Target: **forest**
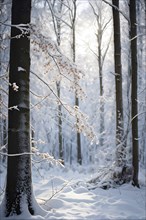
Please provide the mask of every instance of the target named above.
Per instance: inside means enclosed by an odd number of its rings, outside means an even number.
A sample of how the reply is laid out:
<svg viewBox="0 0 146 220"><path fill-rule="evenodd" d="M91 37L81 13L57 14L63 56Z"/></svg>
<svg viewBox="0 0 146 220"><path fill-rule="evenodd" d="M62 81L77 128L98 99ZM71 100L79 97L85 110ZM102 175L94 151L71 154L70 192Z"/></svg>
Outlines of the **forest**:
<svg viewBox="0 0 146 220"><path fill-rule="evenodd" d="M55 219L119 220L130 219L134 220L141 219L146 219L146 122L146 0L140 0L11 0L0 0L0 219L38 219L50 220Z"/></svg>

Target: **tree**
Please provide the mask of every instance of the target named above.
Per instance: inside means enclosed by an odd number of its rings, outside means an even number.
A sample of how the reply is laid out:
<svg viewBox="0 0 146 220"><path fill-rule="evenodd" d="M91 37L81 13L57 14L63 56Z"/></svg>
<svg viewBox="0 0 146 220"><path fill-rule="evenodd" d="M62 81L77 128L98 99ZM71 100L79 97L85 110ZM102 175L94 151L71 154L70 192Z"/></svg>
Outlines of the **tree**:
<svg viewBox="0 0 146 220"><path fill-rule="evenodd" d="M60 1L53 1L52 3L48 1L47 2L49 6L51 12L53 23L54 30L56 37L58 47L60 47L61 43L61 19L55 16L54 14L56 13L60 15L61 16L63 5L63 0L58 0ZM64 154L63 150L62 135L62 106L60 105L58 105L58 142L59 150L58 148L59 154L59 158L63 161ZM57 93L59 99L60 99L61 93L61 82L59 79L56 83Z"/></svg>
<svg viewBox="0 0 146 220"><path fill-rule="evenodd" d="M7 3L4 7L4 0L0 0L0 146L0 150L5 151L6 151L7 137L7 117L5 108L5 104L7 101L7 93L5 83L4 83L7 77L6 71L5 70L5 66L8 65L6 61L8 44L8 40L6 37L4 37L6 30L5 31L6 27L1 24L8 19L9 15L8 11L8 7ZM0 163L1 161L1 156L0 158ZM4 156L2 161L4 161ZM4 39L5 38L5 41Z"/></svg>
<svg viewBox="0 0 146 220"><path fill-rule="evenodd" d="M60 47L61 43L61 19L55 16L54 14L55 12L61 16L63 5L63 0L58 0L60 1L53 1L52 3L48 1L47 2L49 6L51 12L53 23L54 30L56 37L58 47ZM58 140L59 150L58 148L59 153L59 157L62 161L64 164L63 160L64 158L64 154L62 138L62 106L60 105L58 105ZM61 95L61 82L59 79L56 83L57 93L58 98L60 99Z"/></svg>
<svg viewBox="0 0 146 220"><path fill-rule="evenodd" d="M76 60L76 21L77 5L76 0L73 0L72 3L73 3L72 20L72 26L71 24L72 28L72 55L73 61L75 64ZM82 160L81 145L81 137L80 133L77 128L76 139L77 137L77 161L80 165L82 164ZM79 100L77 92L77 90L75 90L75 106L78 107L79 107ZM76 116L76 121L78 127L79 121L78 116ZM75 83L75 87L78 81L76 77L74 79Z"/></svg>
<svg viewBox="0 0 146 220"><path fill-rule="evenodd" d="M62 134L62 109L61 107L63 106L59 105L58 106L58 117L59 115L58 120L58 134L59 150L59 157L63 162L64 157L63 156L64 152L63 151ZM56 19L57 25L57 43L59 47L61 43L61 21L60 19ZM56 82L57 92L57 94L60 100L61 87L60 89L61 85L61 81L57 81L59 82ZM63 1L64 0L62 0L59 3L58 8L58 12L60 15L62 11Z"/></svg>
<svg viewBox="0 0 146 220"><path fill-rule="evenodd" d="M9 105L8 118L8 155L7 174L5 194L3 201L1 205L1 213L6 217L15 215L19 215L24 212L29 212L32 216L36 213L32 188L31 165L31 158L30 129L30 109L29 90L30 56L30 36L29 25L31 17L31 0L14 0L12 1L11 30L10 55L9 88L9 100L8 107Z"/></svg>
<svg viewBox="0 0 146 220"><path fill-rule="evenodd" d="M139 164L138 159L139 161L138 150L138 112L137 93L137 36L136 17L136 0L130 0L129 10L130 18L130 29L131 55L131 78L132 76L131 83L132 81L131 90L131 113L132 121L131 119L132 125L132 149L133 155L132 159L133 169L133 185L139 187L138 178Z"/></svg>
<svg viewBox="0 0 146 220"><path fill-rule="evenodd" d="M104 142L105 122L104 116L105 112L104 107L105 103L104 102L104 92L103 75L103 71L104 61L109 48L111 38L109 41L109 42L105 48L103 48L103 39L105 31L107 27L111 20L111 19L105 22L105 18L103 16L103 9L102 0L101 2L99 1L100 2L95 2L95 7L89 2L90 5L92 9L96 19L96 30L97 28L96 35L97 43L98 47L97 48L97 52L92 51L97 58L99 75L99 85L100 103L100 124L99 131L100 135L99 142L99 146L103 147Z"/></svg>
<svg viewBox="0 0 146 220"><path fill-rule="evenodd" d="M146 130L146 114L145 110L146 104L146 93L145 91L146 87L146 83L145 64L145 53L146 47L145 43L146 37L145 31L146 15L146 1L142 0L136 2L136 7L137 11L136 15L137 25L137 66L138 64L137 71L137 78L138 76L137 83L137 94L139 94L138 100L139 98L138 107L138 113L140 117L138 119L138 134L139 138L138 142L139 146L139 165L141 162L141 166L145 167L145 163L146 147L145 149L146 143L146 134L145 136Z"/></svg>
<svg viewBox="0 0 146 220"><path fill-rule="evenodd" d="M123 160L125 159L124 156L125 156L124 149L125 151L123 136L124 131L123 120L123 107L122 88L122 74L121 55L121 48L120 29L120 18L118 9L119 7L119 0L112 0L112 4L116 7L112 7L113 15L113 19L114 37L114 51L115 69L115 84L116 102L116 148L117 146L116 153L116 162L118 166L124 166L125 161Z"/></svg>

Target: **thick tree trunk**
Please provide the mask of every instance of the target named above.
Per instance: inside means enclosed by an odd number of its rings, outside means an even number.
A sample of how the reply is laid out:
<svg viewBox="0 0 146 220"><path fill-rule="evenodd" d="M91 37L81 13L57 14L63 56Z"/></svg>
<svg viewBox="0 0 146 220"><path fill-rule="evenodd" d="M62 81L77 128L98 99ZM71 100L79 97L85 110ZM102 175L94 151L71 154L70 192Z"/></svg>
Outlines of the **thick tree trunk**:
<svg viewBox="0 0 146 220"><path fill-rule="evenodd" d="M30 58L30 42L29 35L30 37L29 28L27 33L22 33L22 31L13 26L22 24L24 28L28 28L27 24L31 23L30 22L31 10L31 0L12 0L12 26L11 31L10 54L10 61L9 84L10 82L9 91L9 97L8 128L8 155L7 174L5 196L1 208L5 217L12 216L13 214L18 215L24 212L28 212L32 215L34 215L35 211L33 206L34 200L32 188L31 165L31 158L29 153L31 152L30 141L30 109L29 86ZM24 153L27 152L27 154L21 155L15 155Z"/></svg>
<svg viewBox="0 0 146 220"><path fill-rule="evenodd" d="M9 89L9 108L17 106L19 110L13 109L9 110L8 115L8 154L18 154L31 151L30 146L30 119L29 96L29 83L30 61L30 46L29 33L22 36L22 32L18 28L12 27L11 30L10 58L10 68L9 81L11 85ZM23 199L27 200L25 201L28 205L28 208L31 214L35 214L32 208L32 203L31 199L32 195L31 165L30 155L24 155L22 156L18 156L8 157L7 177L6 194L6 216L13 214L11 213L21 214L21 205ZM19 0L12 0L12 25L26 24L26 26L30 23L31 7L31 0L24 0L20 2ZM14 84L15 82L18 87L19 85L18 91L15 91ZM21 35L20 38L17 38L18 35Z"/></svg>
<svg viewBox="0 0 146 220"><path fill-rule="evenodd" d="M131 105L132 119L132 141L133 157L133 161L132 159L133 165L133 170L134 168L133 177L133 185L139 187L138 178L139 165L138 160L139 160L138 149L138 115L137 117L138 112L137 93L137 37L136 16L136 1L134 0L130 0L130 23L131 21L130 29L130 33L131 51L131 72L132 80L131 95L132 107Z"/></svg>

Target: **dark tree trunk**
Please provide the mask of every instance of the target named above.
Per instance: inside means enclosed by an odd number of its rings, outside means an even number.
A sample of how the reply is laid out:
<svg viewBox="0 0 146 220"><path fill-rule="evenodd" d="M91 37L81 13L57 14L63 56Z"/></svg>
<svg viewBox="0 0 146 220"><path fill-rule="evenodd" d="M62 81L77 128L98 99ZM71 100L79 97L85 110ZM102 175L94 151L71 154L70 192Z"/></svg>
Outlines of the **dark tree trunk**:
<svg viewBox="0 0 146 220"><path fill-rule="evenodd" d="M123 109L122 90L122 75L121 56L121 46L120 27L120 20L119 11L113 7L112 6L113 13L113 17L114 35L114 51L115 69L115 83L116 101L116 147L117 145L116 154L116 161L118 166L123 166L124 164L124 157L123 159L124 154L124 150L123 133ZM112 0L112 4L116 6L116 8L119 8L119 0Z"/></svg>
<svg viewBox="0 0 146 220"><path fill-rule="evenodd" d="M133 158L132 160L133 164L133 170L134 168L133 175L133 185L139 187L138 178L139 165L138 160L139 160L138 151L138 115L137 117L138 112L137 93L137 40L136 13L136 0L130 0L130 6L129 10L130 14L130 33L131 51L131 73L132 79L131 96L132 106L131 104L132 122L132 140Z"/></svg>
<svg viewBox="0 0 146 220"><path fill-rule="evenodd" d="M8 217L14 214L19 215L23 212L23 206L26 207L32 216L34 214L33 203L32 181L31 172L31 158L29 154L31 152L30 141L30 108L29 85L30 59L30 42L29 35L30 37L29 28L27 33L22 34L22 31L17 28L12 26L11 31L10 54L10 61L9 84L10 82L9 91L9 97L8 126L8 154L11 154L8 157L7 171L6 188L4 202L4 216ZM12 25L18 25L22 23L26 29L30 23L31 9L31 0L12 0L12 12L11 21ZM29 153L20 156L16 155L25 153L25 152ZM15 85L19 86L18 91ZM17 106L17 109L12 107Z"/></svg>
<svg viewBox="0 0 146 220"><path fill-rule="evenodd" d="M30 119L29 96L29 83L30 61L30 47L29 34L22 36L18 39L15 37L22 33L18 28L12 27L11 30L10 58L10 67L9 82L10 82L12 86L15 82L19 87L17 92L11 85L9 89L9 108L14 106L18 106L18 110L13 109L8 111L8 154L17 154L31 151L30 146ZM31 162L30 155L25 155L21 156L8 157L7 179L6 192L6 197L7 205L6 216L16 212L16 214L21 214L21 205L22 199L26 198L25 199L28 205L28 208L31 214L33 214L31 197L32 191L31 168ZM31 4L31 0L24 0L20 2L19 0L12 0L12 25L23 24L30 24Z"/></svg>

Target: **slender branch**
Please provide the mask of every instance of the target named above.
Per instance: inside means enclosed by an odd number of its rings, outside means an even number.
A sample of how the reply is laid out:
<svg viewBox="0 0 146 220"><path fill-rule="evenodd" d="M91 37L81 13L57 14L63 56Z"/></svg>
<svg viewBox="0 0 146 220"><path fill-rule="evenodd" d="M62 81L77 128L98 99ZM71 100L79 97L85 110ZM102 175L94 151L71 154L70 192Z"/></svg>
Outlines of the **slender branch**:
<svg viewBox="0 0 146 220"><path fill-rule="evenodd" d="M71 24L70 26L66 21L62 19L54 13L54 11L52 7L51 8L50 0L46 2L48 3L48 4L52 14L52 18L53 16L61 21L69 27L71 28Z"/></svg>
<svg viewBox="0 0 146 220"><path fill-rule="evenodd" d="M70 113L66 107L65 106L63 102L61 100L56 94L53 90L48 83L47 83L35 73L33 71L29 71L34 75L45 84L54 95L58 100L61 105L68 111L66 112L69 112L70 115Z"/></svg>
<svg viewBox="0 0 146 220"><path fill-rule="evenodd" d="M130 22L130 21L128 17L126 16L128 15L126 15L117 7L109 2L105 0L102 0L103 2L111 6L112 7L113 7L117 10L118 10L121 15L123 15L123 16L128 22L129 24Z"/></svg>
<svg viewBox="0 0 146 220"><path fill-rule="evenodd" d="M134 116L131 120L131 122L136 118L141 115L144 114L146 114L146 111L139 113Z"/></svg>
<svg viewBox="0 0 146 220"><path fill-rule="evenodd" d="M41 103L47 98L49 97L51 93L50 93L44 97L43 98L42 100L38 102L34 105L31 107L31 110Z"/></svg>
<svg viewBox="0 0 146 220"><path fill-rule="evenodd" d="M35 153L26 152L15 154L2 153L0 150L0 155L11 157L14 157L26 155L35 155Z"/></svg>
<svg viewBox="0 0 146 220"><path fill-rule="evenodd" d="M5 75L1 75L0 78L0 79L5 78L9 75L7 74L3 74Z"/></svg>

